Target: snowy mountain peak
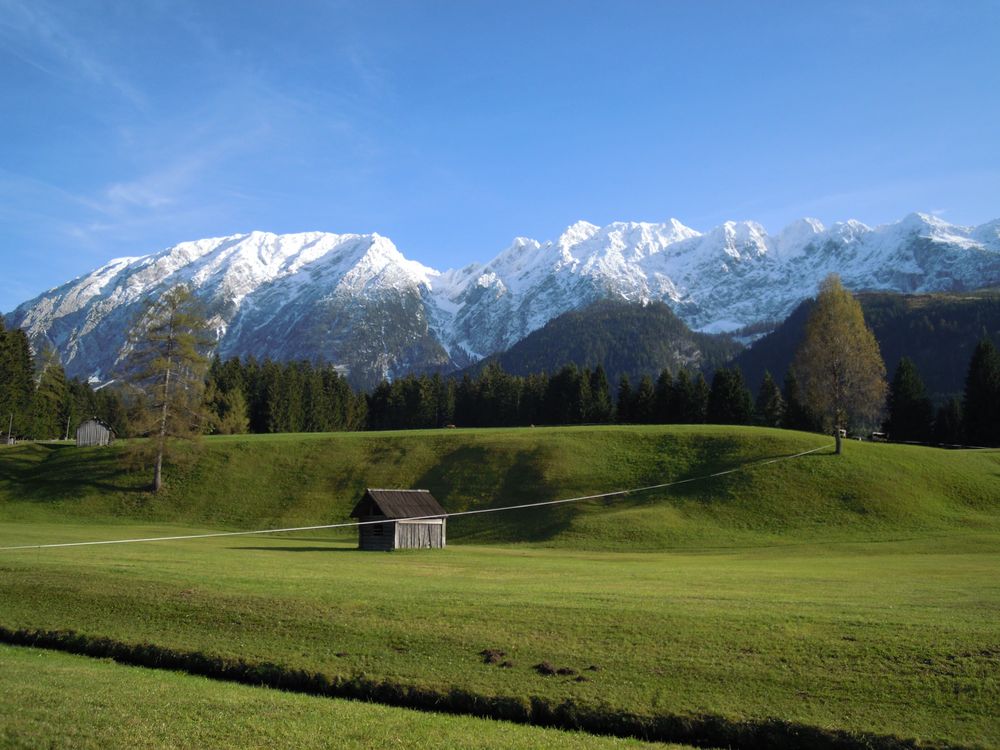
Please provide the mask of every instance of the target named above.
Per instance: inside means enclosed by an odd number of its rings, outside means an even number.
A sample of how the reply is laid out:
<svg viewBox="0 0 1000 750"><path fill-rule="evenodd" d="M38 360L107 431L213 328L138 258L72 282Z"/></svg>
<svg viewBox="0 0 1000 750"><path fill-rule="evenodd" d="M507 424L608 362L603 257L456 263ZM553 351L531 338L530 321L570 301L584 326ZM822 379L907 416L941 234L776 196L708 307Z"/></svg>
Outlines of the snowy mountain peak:
<svg viewBox="0 0 1000 750"><path fill-rule="evenodd" d="M559 315L605 297L665 301L694 329L722 331L786 316L829 272L839 272L848 288L913 292L968 289L1000 283L1000 219L974 228L951 225L929 214L912 214L898 222L872 228L853 220L825 227L816 219L794 221L772 237L755 221L726 222L702 234L672 218L662 223L617 222L601 227L582 220L568 227L555 241L542 242L521 236L489 262L441 272L406 258L390 239L381 235L314 232L280 235L259 231L181 243L146 256L120 258L17 307L6 323L25 329L37 350L50 345L58 350L70 376L110 375L132 321L144 302L178 283L189 283L208 310L221 355L323 360L345 367L356 385L369 386L381 378L421 369L449 370L506 348Z"/></svg>
<svg viewBox="0 0 1000 750"><path fill-rule="evenodd" d="M825 231L825 227L819 220L812 218L803 218L788 224L778 235L772 244L778 258L787 259L801 255L811 243L815 242Z"/></svg>
<svg viewBox="0 0 1000 750"><path fill-rule="evenodd" d="M559 239L559 245L571 245L579 243L591 238L600 231L600 227L584 220L580 220L566 228Z"/></svg>

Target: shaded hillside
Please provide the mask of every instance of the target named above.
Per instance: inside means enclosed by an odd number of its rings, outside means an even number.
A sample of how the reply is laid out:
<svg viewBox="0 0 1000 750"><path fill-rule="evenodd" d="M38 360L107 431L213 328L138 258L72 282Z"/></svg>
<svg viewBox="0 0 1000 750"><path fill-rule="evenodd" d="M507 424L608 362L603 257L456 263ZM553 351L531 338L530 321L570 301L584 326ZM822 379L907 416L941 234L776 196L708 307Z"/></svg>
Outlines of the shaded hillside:
<svg viewBox="0 0 1000 750"><path fill-rule="evenodd" d="M913 359L932 399L939 402L961 394L972 351L984 332L1000 345L1000 289L988 289L970 293L906 295L887 293L861 293L856 295L863 308L866 321L876 335L890 378L903 355ZM811 300L801 303L777 329L738 354L733 362L742 369L749 386L756 391L767 369L780 381L791 362L802 335L812 304Z"/></svg>
<svg viewBox="0 0 1000 750"><path fill-rule="evenodd" d="M824 446L825 436L784 430L706 425L447 430L207 438L177 455L182 464L167 467L165 492L146 493L149 471L124 468L125 448L79 449L67 444L28 444L0 448L0 522L41 521L43 535L59 540L73 524L118 520L258 529L344 522L365 487L417 487L430 489L449 512L567 498L705 476L750 462L785 456ZM839 458L826 449L811 455L663 490L614 499L451 519L448 530L449 542L529 543L587 549L657 549L706 545L768 544L781 539L871 539L890 533L933 533L958 528L995 529L1000 519L996 486L1000 452L955 452L910 446L852 443ZM337 535L347 541L356 537L351 528Z"/></svg>
<svg viewBox="0 0 1000 750"><path fill-rule="evenodd" d="M624 373L635 383L645 373L654 377L665 367L675 372L681 369L710 373L730 359L741 349L741 345L728 336L693 332L665 303L657 302L642 305L620 300L605 300L559 316L508 349L469 369L477 373L489 361L498 361L506 372L517 375L556 371L571 362L583 368L602 364L613 384Z"/></svg>

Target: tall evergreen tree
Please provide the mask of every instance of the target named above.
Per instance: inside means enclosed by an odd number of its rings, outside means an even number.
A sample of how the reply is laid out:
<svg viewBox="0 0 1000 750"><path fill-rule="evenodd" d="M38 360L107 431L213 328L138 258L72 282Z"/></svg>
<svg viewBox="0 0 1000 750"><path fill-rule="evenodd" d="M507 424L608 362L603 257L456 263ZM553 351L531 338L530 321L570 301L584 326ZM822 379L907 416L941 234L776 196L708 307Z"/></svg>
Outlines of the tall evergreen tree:
<svg viewBox="0 0 1000 750"><path fill-rule="evenodd" d="M663 368L655 383L654 406L654 421L661 424L668 424L676 421L672 408L674 399L673 389L674 381L669 369Z"/></svg>
<svg viewBox="0 0 1000 750"><path fill-rule="evenodd" d="M738 425L751 424L753 409L750 393L744 383L741 371L737 368L719 368L714 374L708 401L707 419L709 423Z"/></svg>
<svg viewBox="0 0 1000 750"><path fill-rule="evenodd" d="M31 403L35 389L34 365L28 340L24 332L20 329L4 330L0 316L0 430L5 440L9 432L12 437L29 433L31 421Z"/></svg>
<svg viewBox="0 0 1000 750"><path fill-rule="evenodd" d="M842 285L837 274L831 274L823 282L807 323L803 339L796 353L793 367L801 385L804 400L811 410L823 416L836 441L836 453L842 453L841 430L858 421L875 421L884 407L886 390L885 369L877 342L865 322L860 304Z"/></svg>
<svg viewBox="0 0 1000 750"><path fill-rule="evenodd" d="M684 424L698 421L696 413L697 409L696 405L695 386L691 379L690 374L685 370L680 370L674 380L671 391L670 410L673 416L673 421Z"/></svg>
<svg viewBox="0 0 1000 750"><path fill-rule="evenodd" d="M656 420L655 405L656 401L655 396L655 389L650 375L646 374L641 377L639 385L633 398L632 416L632 420L641 424L647 424L652 423Z"/></svg>
<svg viewBox="0 0 1000 750"><path fill-rule="evenodd" d="M705 378L704 374L699 372L693 382L691 392L692 396L690 405L691 411L691 421L694 423L705 423L707 419L710 388Z"/></svg>
<svg viewBox="0 0 1000 750"><path fill-rule="evenodd" d="M619 423L629 423L633 421L632 411L634 398L631 384L627 375L623 374L620 378L617 392L616 411L616 421Z"/></svg>
<svg viewBox="0 0 1000 750"><path fill-rule="evenodd" d="M613 412L609 381L603 366L599 363L590 375L590 408L587 421L593 423L607 423L612 420Z"/></svg>
<svg viewBox="0 0 1000 750"><path fill-rule="evenodd" d="M937 410L934 422L932 440L939 445L956 445L961 443L964 439L962 427L962 409L961 402L956 398L951 398Z"/></svg>
<svg viewBox="0 0 1000 750"><path fill-rule="evenodd" d="M977 446L993 446L1000 445L1000 353L988 337L983 337L977 345L970 360L965 386L962 411L964 432L967 444Z"/></svg>
<svg viewBox="0 0 1000 750"><path fill-rule="evenodd" d="M907 357L903 357L898 365L889 388L887 399L887 419L884 425L884 430L892 440L926 442L931 438L933 412L931 401L927 396L925 386L913 361Z"/></svg>
<svg viewBox="0 0 1000 750"><path fill-rule="evenodd" d="M780 390L774 380L769 371L765 370L764 377L755 404L755 417L758 424L770 427L780 427L783 422L785 410L785 402Z"/></svg>

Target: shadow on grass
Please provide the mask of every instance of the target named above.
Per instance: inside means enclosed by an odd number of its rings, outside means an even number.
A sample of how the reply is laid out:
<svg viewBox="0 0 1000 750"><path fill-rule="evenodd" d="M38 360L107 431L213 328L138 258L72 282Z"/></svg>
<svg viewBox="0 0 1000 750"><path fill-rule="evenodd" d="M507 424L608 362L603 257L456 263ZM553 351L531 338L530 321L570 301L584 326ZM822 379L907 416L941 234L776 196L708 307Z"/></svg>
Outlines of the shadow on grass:
<svg viewBox="0 0 1000 750"><path fill-rule="evenodd" d="M8 483L19 500L41 503L75 500L93 491L106 493L139 494L148 491L148 482L137 483L134 475L125 468L122 453L112 448L79 448L72 444L35 444L15 453L4 455L0 465L0 479Z"/></svg>
<svg viewBox="0 0 1000 750"><path fill-rule="evenodd" d="M236 547L230 547L227 549L234 550L269 551L278 552L338 552L343 553L360 551L356 548L338 547L302 546L298 547L278 546L240 546Z"/></svg>
<svg viewBox="0 0 1000 750"><path fill-rule="evenodd" d="M441 456L438 462L418 480L418 486L428 488L449 512L557 500L557 493L546 481L544 470L547 463L541 449L502 452L472 445L455 449ZM543 508L459 517L449 521L448 536L455 540L483 542L545 542L568 529L576 510L566 506Z"/></svg>

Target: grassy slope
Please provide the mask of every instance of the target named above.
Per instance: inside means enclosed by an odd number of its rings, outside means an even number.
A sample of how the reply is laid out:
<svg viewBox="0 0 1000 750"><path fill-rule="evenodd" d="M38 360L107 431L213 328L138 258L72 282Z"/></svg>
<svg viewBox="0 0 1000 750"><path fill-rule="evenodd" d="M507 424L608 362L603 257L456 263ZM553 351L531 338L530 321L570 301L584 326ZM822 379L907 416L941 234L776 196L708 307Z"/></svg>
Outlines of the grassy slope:
<svg viewBox="0 0 1000 750"><path fill-rule="evenodd" d="M8 627L59 628L347 674L358 673L446 689L455 684L487 693L576 699L644 712L711 712L735 718L777 716L809 724L999 746L1000 654L996 625L1000 601L997 513L1000 461L997 453L953 453L901 446L848 444L846 456L815 455L606 505L602 502L450 522L449 535L471 541L539 541L558 549L514 545L377 555L329 544L330 538L243 538L0 554L0 617ZM143 477L119 475L112 453L28 445L0 454L0 544L154 535L167 530L162 520L219 527L342 521L362 486L426 486L450 508L553 498L709 473L744 461L799 451L823 443L823 437L770 430L650 427L236 438L205 441L199 459L170 474L171 492L157 499L135 490ZM590 683L537 676L529 667L542 660L579 669L596 663ZM483 648L505 648L515 668L482 666L476 653ZM658 552L615 552L625 546Z"/></svg>
<svg viewBox="0 0 1000 750"><path fill-rule="evenodd" d="M365 486L430 488L449 511L542 500L641 486L713 473L749 461L794 453L824 444L823 436L774 430L699 426L695 427L610 427L207 438L167 473L168 491L155 497L141 490L148 477L143 471L122 472L122 451L39 444L0 449L0 520L122 519L254 528L344 521ZM530 542L593 549L641 548L772 543L788 539L852 539L962 529L997 529L1000 453L957 453L889 445L849 444L843 458L820 454L622 500L452 520L448 533L451 541Z"/></svg>
<svg viewBox="0 0 1000 750"><path fill-rule="evenodd" d="M340 748L358 750L375 747L422 748L433 746L499 750L511 747L592 750L616 748L668 747L461 717L427 714L374 705L310 697L229 684L174 673L154 672L71 655L0 646L0 748L104 748L108 747L239 748Z"/></svg>

